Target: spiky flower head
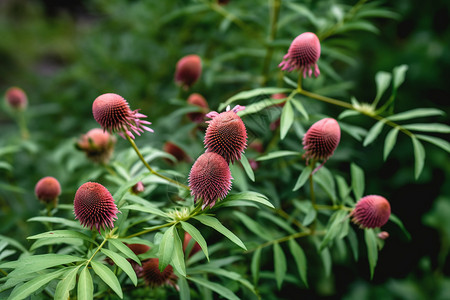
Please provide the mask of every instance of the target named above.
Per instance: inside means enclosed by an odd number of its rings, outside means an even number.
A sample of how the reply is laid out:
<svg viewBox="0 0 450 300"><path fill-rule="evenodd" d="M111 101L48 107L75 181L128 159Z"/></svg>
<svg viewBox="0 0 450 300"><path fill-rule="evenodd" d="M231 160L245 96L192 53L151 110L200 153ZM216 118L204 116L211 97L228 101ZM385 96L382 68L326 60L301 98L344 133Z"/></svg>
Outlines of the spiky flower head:
<svg viewBox="0 0 450 300"><path fill-rule="evenodd" d="M316 77L320 75L320 71L317 65L317 62L320 56L321 50L320 42L318 38L314 33L310 32L305 32L296 37L293 41L290 46L287 54L283 57L283 61L279 65L283 71L286 70L289 72L294 70L298 70L303 73L303 78L307 76L311 77L314 67L314 74Z"/></svg>
<svg viewBox="0 0 450 300"><path fill-rule="evenodd" d="M187 102L190 105L199 107L199 111L187 113L187 117L193 122L198 123L203 123L204 121L205 116L209 109L208 103L207 102L205 98L201 95L197 93L193 93L188 97Z"/></svg>
<svg viewBox="0 0 450 300"><path fill-rule="evenodd" d="M26 93L21 88L17 87L11 87L6 91L5 96L5 100L8 105L12 108L16 110L22 110L26 108L28 103L28 101Z"/></svg>
<svg viewBox="0 0 450 300"><path fill-rule="evenodd" d="M74 213L76 217L80 222L82 226L91 228L95 227L100 234L100 228L106 229L106 227L113 228L114 226L113 222L117 217L118 209L110 192L101 184L93 182L86 182L77 189L74 200Z"/></svg>
<svg viewBox="0 0 450 300"><path fill-rule="evenodd" d="M108 162L113 152L115 143L116 143L116 138L107 132L99 128L95 128L90 130L85 134L80 137L76 144L77 148L85 152L86 156L90 159L95 162L104 163Z"/></svg>
<svg viewBox="0 0 450 300"><path fill-rule="evenodd" d="M140 119L148 117L140 113L137 110L131 111L128 102L120 95L112 93L107 93L102 95L101 95L94 100L92 108L95 120L100 124L103 129L108 131L111 133L116 132L125 139L125 134L134 139L135 137L131 131L140 136L140 134L144 132L144 130L152 132L154 130L142 124L151 124L150 122Z"/></svg>
<svg viewBox="0 0 450 300"><path fill-rule="evenodd" d="M193 246L189 249L187 249L188 247L189 243L192 239L192 236L187 232L185 232L183 244L183 251L186 252L186 250L190 251L189 252L188 255L189 257L202 250L199 244L194 240L193 241Z"/></svg>
<svg viewBox="0 0 450 300"><path fill-rule="evenodd" d="M212 111L205 116L213 119L206 122L208 125L205 136L204 143L207 152L213 152L219 154L225 159L227 163L234 163L235 160L240 160L242 154L247 146L247 135L246 128L241 118L237 114L237 112L245 109L245 107L237 105L231 111L228 105L226 112L219 113Z"/></svg>
<svg viewBox="0 0 450 300"><path fill-rule="evenodd" d="M203 199L202 209L209 205L212 208L217 200L225 198L231 188L231 182L232 176L228 164L222 156L213 152L207 152L198 157L192 167L189 176L189 185L191 193L194 197L195 202L200 199Z"/></svg>
<svg viewBox="0 0 450 300"><path fill-rule="evenodd" d="M331 118L325 118L319 121L318 121L311 126L306 133L303 138L303 144L305 152L304 156L307 160L307 164L309 160L324 160L322 164L315 170L316 172L334 152L338 145L340 141L340 134L341 136L340 128L338 123L335 119Z"/></svg>
<svg viewBox="0 0 450 300"><path fill-rule="evenodd" d="M175 157L176 161L179 162L185 161L186 162L190 162L193 160L192 159L182 148L175 144L169 141L168 141L163 145L163 149L166 153L170 154ZM172 160L167 159L166 161L172 164L174 164Z"/></svg>
<svg viewBox="0 0 450 300"><path fill-rule="evenodd" d="M384 197L376 195L369 195L360 199L357 203L354 209L351 214L352 218L352 221L356 224L360 225L361 228L377 228L382 226L387 223L391 213L391 208L389 203Z"/></svg>
<svg viewBox="0 0 450 300"><path fill-rule="evenodd" d="M37 198L41 201L45 203L51 203L56 204L59 196L61 193L61 187L59 182L56 178L49 176L40 179L35 186L35 194Z"/></svg>
<svg viewBox="0 0 450 300"><path fill-rule="evenodd" d="M176 284L178 277L174 274L173 267L169 264L161 273L158 267L159 263L159 258L151 258L143 262L142 267L137 275L144 279L145 283L151 287L158 287L167 285L173 287L178 290L178 286Z"/></svg>
<svg viewBox="0 0 450 300"><path fill-rule="evenodd" d="M182 57L176 64L175 77L175 82L186 90L192 86L199 78L202 72L202 66L201 59L198 55L193 54Z"/></svg>

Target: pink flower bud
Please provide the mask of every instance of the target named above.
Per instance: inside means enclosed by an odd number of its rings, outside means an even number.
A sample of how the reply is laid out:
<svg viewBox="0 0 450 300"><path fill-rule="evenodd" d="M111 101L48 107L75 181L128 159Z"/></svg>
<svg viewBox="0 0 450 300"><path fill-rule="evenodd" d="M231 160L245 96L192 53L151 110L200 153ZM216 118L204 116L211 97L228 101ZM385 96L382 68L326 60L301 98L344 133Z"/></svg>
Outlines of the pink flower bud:
<svg viewBox="0 0 450 300"><path fill-rule="evenodd" d="M283 71L286 70L289 72L294 70L298 70L303 72L303 77L306 77L307 73L310 78L313 72L312 68L314 67L314 74L316 77L320 75L319 69L317 65L317 62L320 56L321 50L320 42L317 36L313 33L309 32L306 32L296 37L289 47L288 53L284 56L283 60L279 65Z"/></svg>
<svg viewBox="0 0 450 300"><path fill-rule="evenodd" d="M116 142L116 138L108 133L99 128L94 128L89 131L78 140L77 144L77 148L85 152L86 156L90 159L95 162L104 163L108 162L113 152L114 146Z"/></svg>
<svg viewBox="0 0 450 300"><path fill-rule="evenodd" d="M18 110L22 110L26 108L28 103L27 95L26 94L21 88L15 87L11 87L6 91L5 96L5 100L8 105L12 108Z"/></svg>
<svg viewBox="0 0 450 300"><path fill-rule="evenodd" d="M132 192L135 194L138 194L143 192L145 189L145 187L142 181L137 182L132 188Z"/></svg>
<svg viewBox="0 0 450 300"><path fill-rule="evenodd" d="M193 112L187 113L187 117L193 122L198 123L203 123L205 118L206 113L208 112L209 108L208 104L203 96L197 93L193 93L188 97L187 102L188 104L199 107L201 111L197 112Z"/></svg>
<svg viewBox="0 0 450 300"><path fill-rule="evenodd" d="M61 193L61 187L59 182L56 178L48 176L43 178L39 180L35 186L35 194L38 199L43 202L48 203L52 203L56 204L58 198Z"/></svg>
<svg viewBox="0 0 450 300"><path fill-rule="evenodd" d="M168 141L163 146L163 150L176 158L177 162L181 162L183 161L187 162L191 162L192 158L180 147L173 143ZM166 161L172 164L174 162L168 159Z"/></svg>
<svg viewBox="0 0 450 300"><path fill-rule="evenodd" d="M202 70L201 58L197 55L192 54L185 56L178 61L176 65L175 78L175 82L186 90L192 86L199 78L201 76Z"/></svg>
<svg viewBox="0 0 450 300"><path fill-rule="evenodd" d="M356 224L360 225L361 228L377 228L382 226L387 223L391 213L391 208L389 203L384 197L376 195L370 195L362 198L358 201L354 209L351 214L352 218L352 221Z"/></svg>

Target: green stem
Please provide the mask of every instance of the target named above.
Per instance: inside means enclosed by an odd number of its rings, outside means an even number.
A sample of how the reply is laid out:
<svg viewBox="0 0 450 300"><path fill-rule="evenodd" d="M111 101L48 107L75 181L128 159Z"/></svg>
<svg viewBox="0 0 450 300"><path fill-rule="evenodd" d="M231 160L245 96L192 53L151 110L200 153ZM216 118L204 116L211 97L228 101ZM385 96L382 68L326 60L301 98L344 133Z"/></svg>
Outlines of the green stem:
<svg viewBox="0 0 450 300"><path fill-rule="evenodd" d="M5 276L9 275L8 274L7 272L2 269L0 269L0 273L1 273Z"/></svg>
<svg viewBox="0 0 450 300"><path fill-rule="evenodd" d="M314 189L313 175L312 172L309 176L310 189L310 193L311 203L314 209L317 213L316 202L316 201ZM314 219L314 220L310 227L312 233L314 233L316 228L316 219ZM316 162L316 160L313 160L311 166L311 168L313 168Z"/></svg>
<svg viewBox="0 0 450 300"><path fill-rule="evenodd" d="M333 206L327 205L319 205L317 204L314 206L316 210L342 210L351 211L354 209L352 208L341 205L331 205Z"/></svg>
<svg viewBox="0 0 450 300"><path fill-rule="evenodd" d="M297 90L295 91L300 92L302 91L302 74L300 71L298 80L297 85Z"/></svg>
<svg viewBox="0 0 450 300"><path fill-rule="evenodd" d="M25 115L23 111L20 111L18 115L18 123L20 130L22 139L26 140L27 139L29 138L29 132L26 124L26 120Z"/></svg>
<svg viewBox="0 0 450 300"><path fill-rule="evenodd" d="M153 227L149 229L144 230L128 236L124 238L126 239L142 235L153 231L158 230L165 227L171 226L176 223L178 222L174 221L162 225Z"/></svg>
<svg viewBox="0 0 450 300"><path fill-rule="evenodd" d="M108 239L108 238L105 237L103 241L97 248L90 258L86 261L86 267L88 267L88 266L92 260L95 256L100 250L104 245Z"/></svg>
<svg viewBox="0 0 450 300"><path fill-rule="evenodd" d="M270 5L271 9L271 16L270 29L269 36L267 42L267 50L263 65L263 72L262 70L263 79L262 86L266 85L269 77L270 65L272 59L274 48L273 50L272 42L275 40L277 32L277 26L278 22L281 3L281 0L271 0L272 5Z"/></svg>
<svg viewBox="0 0 450 300"><path fill-rule="evenodd" d="M305 231L309 230L307 227L302 224L297 220L291 216L283 210L281 208L276 210L276 213L285 218L286 220L291 222L295 224L296 226Z"/></svg>
<svg viewBox="0 0 450 300"><path fill-rule="evenodd" d="M124 134L130 143L140 159L146 167L152 174L157 176L180 187L181 187L189 191L190 190L189 187L183 184L165 176L161 174L160 174L151 168L151 167L146 161L140 152L137 146L132 138L125 134Z"/></svg>

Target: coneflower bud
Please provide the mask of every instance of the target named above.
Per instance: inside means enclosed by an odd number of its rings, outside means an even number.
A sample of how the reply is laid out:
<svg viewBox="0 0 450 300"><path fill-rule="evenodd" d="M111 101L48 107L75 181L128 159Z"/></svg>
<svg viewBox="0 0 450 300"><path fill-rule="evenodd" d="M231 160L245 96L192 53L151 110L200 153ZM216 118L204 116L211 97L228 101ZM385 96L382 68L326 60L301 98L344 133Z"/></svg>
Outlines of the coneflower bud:
<svg viewBox="0 0 450 300"><path fill-rule="evenodd" d="M387 240L385 239L389 238L389 233L386 231L381 231L383 232L379 232L377 235L379 239L380 238L382 240Z"/></svg>
<svg viewBox="0 0 450 300"><path fill-rule="evenodd" d="M197 55L194 54L185 56L178 61L176 65L175 78L175 82L182 87L187 90L189 88L198 80L201 75L202 71L202 67L201 58Z"/></svg>
<svg viewBox="0 0 450 300"><path fill-rule="evenodd" d="M209 205L212 208L217 200L225 198L231 188L231 182L232 176L228 164L222 156L212 152L207 152L198 157L192 167L189 176L189 186L195 202L199 199L203 199L202 209Z"/></svg>
<svg viewBox="0 0 450 300"><path fill-rule="evenodd" d="M94 100L92 108L95 120L100 124L103 129L108 131L111 133L116 132L124 138L125 138L124 133L134 139L134 135L131 131L138 135L145 130L152 132L154 130L142 124L151 124L150 122L139 119L148 117L138 112L139 110L131 111L127 101L119 95L112 93L108 93L99 96Z"/></svg>
<svg viewBox="0 0 450 300"><path fill-rule="evenodd" d="M198 112L193 112L187 113L187 117L193 122L198 123L202 123L204 120L206 114L209 110L209 108L208 104L203 96L197 93L193 93L188 97L187 102L190 106L191 105L199 107L200 111Z"/></svg>
<svg viewBox="0 0 450 300"><path fill-rule="evenodd" d="M94 128L89 131L80 138L76 144L77 148L85 152L86 156L90 159L95 162L104 163L108 162L113 152L114 146L116 142L116 138L108 133L99 128Z"/></svg>
<svg viewBox="0 0 450 300"><path fill-rule="evenodd" d="M163 150L176 158L177 162L181 162L183 161L187 162L191 162L192 158L181 148L175 144L171 142L167 141L163 146ZM172 161L168 159L166 161L169 163L173 164L173 161Z"/></svg>
<svg viewBox="0 0 450 300"><path fill-rule="evenodd" d="M76 217L80 222L82 226L92 229L95 225L100 234L100 228L106 229L106 227L113 228L114 226L113 222L117 217L118 209L110 192L101 184L93 182L86 182L77 189L74 200L74 213Z"/></svg>
<svg viewBox="0 0 450 300"><path fill-rule="evenodd" d="M11 87L6 91L5 96L5 100L8 105L12 108L18 110L22 110L26 108L28 103L27 95L26 94L21 88L15 87Z"/></svg>
<svg viewBox="0 0 450 300"><path fill-rule="evenodd" d="M353 223L360 225L361 228L377 228L382 226L387 223L391 213L391 208L389 203L384 197L376 195L370 195L362 198L358 201L353 211L351 213Z"/></svg>
<svg viewBox="0 0 450 300"><path fill-rule="evenodd" d="M183 251L186 252L186 250L190 241L191 241L192 237L188 232L185 232L183 244ZM200 245L195 241L194 242L194 243L188 254L189 257L200 251L201 249Z"/></svg>
<svg viewBox="0 0 450 300"><path fill-rule="evenodd" d="M58 198L61 193L61 187L59 182L56 178L49 176L48 176L39 180L35 186L35 194L38 199L43 202L48 204L51 203L56 204L58 200Z"/></svg>
<svg viewBox="0 0 450 300"><path fill-rule="evenodd" d="M310 160L317 160L321 159L324 160L323 162L314 172L318 170L334 152L338 145L340 141L340 128L338 123L335 119L331 118L325 118L315 123L310 127L306 133L303 138L303 144L305 152L304 156L308 162Z"/></svg>
<svg viewBox="0 0 450 300"><path fill-rule="evenodd" d="M314 66L314 74L316 77L320 75L319 69L317 65L317 62L320 56L321 50L320 42L317 36L313 33L309 32L306 32L296 37L289 47L288 53L284 56L283 61L278 65L284 70L290 71L294 70L298 70L303 73L303 77L307 78L306 77L307 73L311 77L313 71L312 69Z"/></svg>
<svg viewBox="0 0 450 300"><path fill-rule="evenodd" d="M227 163L234 163L235 160L239 160L247 145L247 135L246 128L241 118L237 114L237 112L246 108L238 105L231 110L227 106L227 111L220 113L220 114L214 111L207 114L206 117L213 119L205 123L209 123L205 136L204 143L207 152L214 152L224 157Z"/></svg>
<svg viewBox="0 0 450 300"><path fill-rule="evenodd" d="M158 287L168 285L173 287L178 290L176 283L176 281L178 278L173 271L173 267L169 264L161 273L158 267L159 263L159 258L151 258L142 263L142 267L139 272L138 276L144 279L145 283L151 287Z"/></svg>
<svg viewBox="0 0 450 300"><path fill-rule="evenodd" d="M131 190L132 190L132 193L137 194L142 193L145 189L145 187L142 181L137 182L134 186L133 186Z"/></svg>

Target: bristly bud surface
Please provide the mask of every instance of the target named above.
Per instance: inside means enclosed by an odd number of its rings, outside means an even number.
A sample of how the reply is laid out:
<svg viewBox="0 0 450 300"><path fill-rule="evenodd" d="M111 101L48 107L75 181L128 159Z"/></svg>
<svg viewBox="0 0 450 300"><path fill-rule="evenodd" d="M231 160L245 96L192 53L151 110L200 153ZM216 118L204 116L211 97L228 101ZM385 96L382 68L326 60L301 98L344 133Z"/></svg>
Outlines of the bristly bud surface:
<svg viewBox="0 0 450 300"><path fill-rule="evenodd" d="M360 199L357 203L354 209L351 214L352 220L354 223L360 225L361 228L377 228L382 226L386 224L389 219L391 212L391 208L389 203L384 197L376 195L369 195Z"/></svg>
<svg viewBox="0 0 450 300"><path fill-rule="evenodd" d="M48 177L41 178L37 183L35 186L35 194L37 198L41 201L45 203L51 203L56 204L59 196L61 193L61 187L59 181L55 178L50 176L46 176Z"/></svg>

